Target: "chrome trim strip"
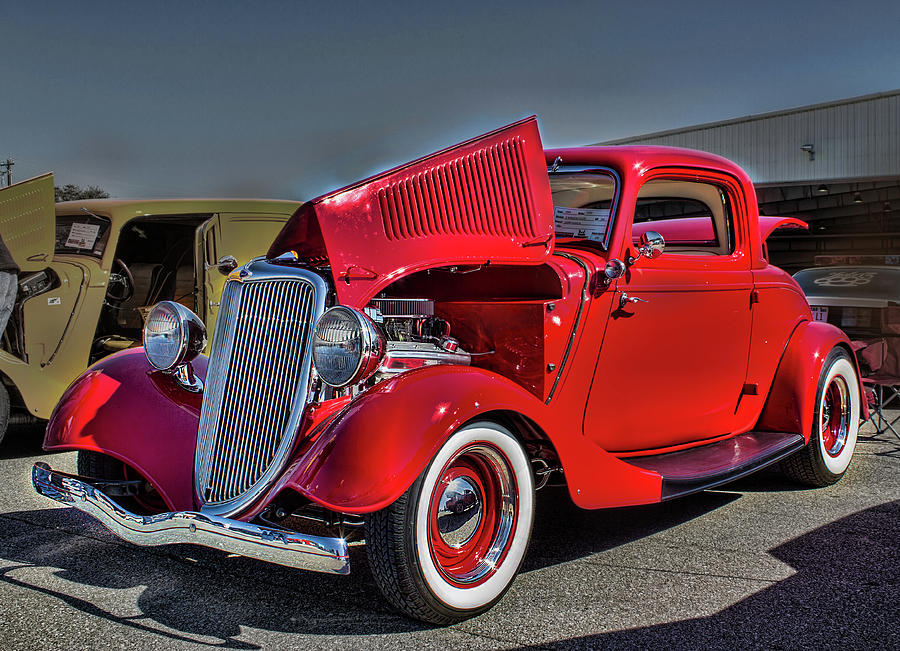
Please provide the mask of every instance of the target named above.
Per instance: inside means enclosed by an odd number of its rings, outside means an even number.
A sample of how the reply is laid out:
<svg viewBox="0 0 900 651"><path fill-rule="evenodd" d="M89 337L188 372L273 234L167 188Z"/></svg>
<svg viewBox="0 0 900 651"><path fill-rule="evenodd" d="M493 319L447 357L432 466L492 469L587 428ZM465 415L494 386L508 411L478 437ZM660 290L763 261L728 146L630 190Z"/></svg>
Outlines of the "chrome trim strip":
<svg viewBox="0 0 900 651"><path fill-rule="evenodd" d="M392 342L387 342L387 349L376 373L383 378L399 374L410 370L405 368L391 368L391 362L398 360L426 360L428 365L471 365L472 354L463 351L451 352L438 348L431 344L425 344L414 342Z"/></svg>
<svg viewBox="0 0 900 651"><path fill-rule="evenodd" d="M191 511L172 512L146 516L135 514L121 507L99 490L90 485L87 479L52 470L46 463L38 462L33 466L32 477L33 486L39 494L82 511L93 517L116 536L137 545L148 546L175 544L195 544L285 566L335 574L350 574L347 542L342 538L331 538L312 536Z"/></svg>
<svg viewBox="0 0 900 651"><path fill-rule="evenodd" d="M550 404L566 366L578 332L585 304L588 300L591 275L587 265L582 259L572 254L560 251L554 251L553 255L557 255L570 260L579 265L584 270L584 282L580 298L579 306L575 316L573 328L562 360L556 372L556 376L546 399L545 404Z"/></svg>

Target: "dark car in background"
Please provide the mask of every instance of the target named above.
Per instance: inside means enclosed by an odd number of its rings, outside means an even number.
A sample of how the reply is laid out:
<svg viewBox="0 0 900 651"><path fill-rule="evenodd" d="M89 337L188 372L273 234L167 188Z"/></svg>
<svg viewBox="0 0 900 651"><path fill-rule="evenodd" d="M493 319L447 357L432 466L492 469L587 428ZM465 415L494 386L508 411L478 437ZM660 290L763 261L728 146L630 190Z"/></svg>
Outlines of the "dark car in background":
<svg viewBox="0 0 900 651"><path fill-rule="evenodd" d="M863 375L884 374L900 375L900 266L883 265L848 265L817 267L801 270L794 275L807 297L815 320L830 323L842 329L856 344Z"/></svg>

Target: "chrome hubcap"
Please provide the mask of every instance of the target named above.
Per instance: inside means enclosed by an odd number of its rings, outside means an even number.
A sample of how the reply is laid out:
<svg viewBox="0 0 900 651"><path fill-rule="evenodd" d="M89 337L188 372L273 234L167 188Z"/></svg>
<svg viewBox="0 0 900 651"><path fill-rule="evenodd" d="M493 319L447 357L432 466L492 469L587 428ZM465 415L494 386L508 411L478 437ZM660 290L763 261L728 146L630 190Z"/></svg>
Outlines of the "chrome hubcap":
<svg viewBox="0 0 900 651"><path fill-rule="evenodd" d="M501 565L511 544L518 514L518 494L516 480L510 462L500 449L488 442L471 442L458 451L444 466L430 496L428 535L431 554L438 571L452 584L458 587L472 587L487 581Z"/></svg>
<svg viewBox="0 0 900 651"><path fill-rule="evenodd" d="M452 548L460 548L470 541L477 531L483 515L483 498L474 480L467 476L458 476L446 484L440 499L437 518L439 534L444 543Z"/></svg>

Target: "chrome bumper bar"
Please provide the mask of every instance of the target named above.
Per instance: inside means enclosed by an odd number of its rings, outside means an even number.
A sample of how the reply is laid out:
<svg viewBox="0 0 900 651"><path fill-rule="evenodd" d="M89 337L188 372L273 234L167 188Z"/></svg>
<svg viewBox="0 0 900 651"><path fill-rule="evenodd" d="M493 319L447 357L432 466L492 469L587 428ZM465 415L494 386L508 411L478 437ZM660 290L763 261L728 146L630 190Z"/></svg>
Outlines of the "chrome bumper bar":
<svg viewBox="0 0 900 651"><path fill-rule="evenodd" d="M40 494L89 514L118 537L137 545L150 546L173 544L195 544L286 566L328 573L349 574L349 560L347 544L344 539L313 536L190 511L172 512L146 516L135 514L123 508L89 483L87 479L52 470L46 463L38 462L33 467L32 478L35 489Z"/></svg>

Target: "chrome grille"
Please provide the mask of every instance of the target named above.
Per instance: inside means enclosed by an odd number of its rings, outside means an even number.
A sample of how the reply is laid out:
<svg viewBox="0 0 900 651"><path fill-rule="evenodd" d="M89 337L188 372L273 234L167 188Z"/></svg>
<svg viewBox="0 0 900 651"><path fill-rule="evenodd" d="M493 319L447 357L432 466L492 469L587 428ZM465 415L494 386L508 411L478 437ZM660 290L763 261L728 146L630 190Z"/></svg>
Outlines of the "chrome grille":
<svg viewBox="0 0 900 651"><path fill-rule="evenodd" d="M278 276L273 275L273 265L257 261L248 266L250 280L226 282L214 335L201 413L195 461L196 487L205 509L232 513L255 496L281 467L289 451L306 402L312 329L324 306L324 286L319 278L306 271L276 267Z"/></svg>

